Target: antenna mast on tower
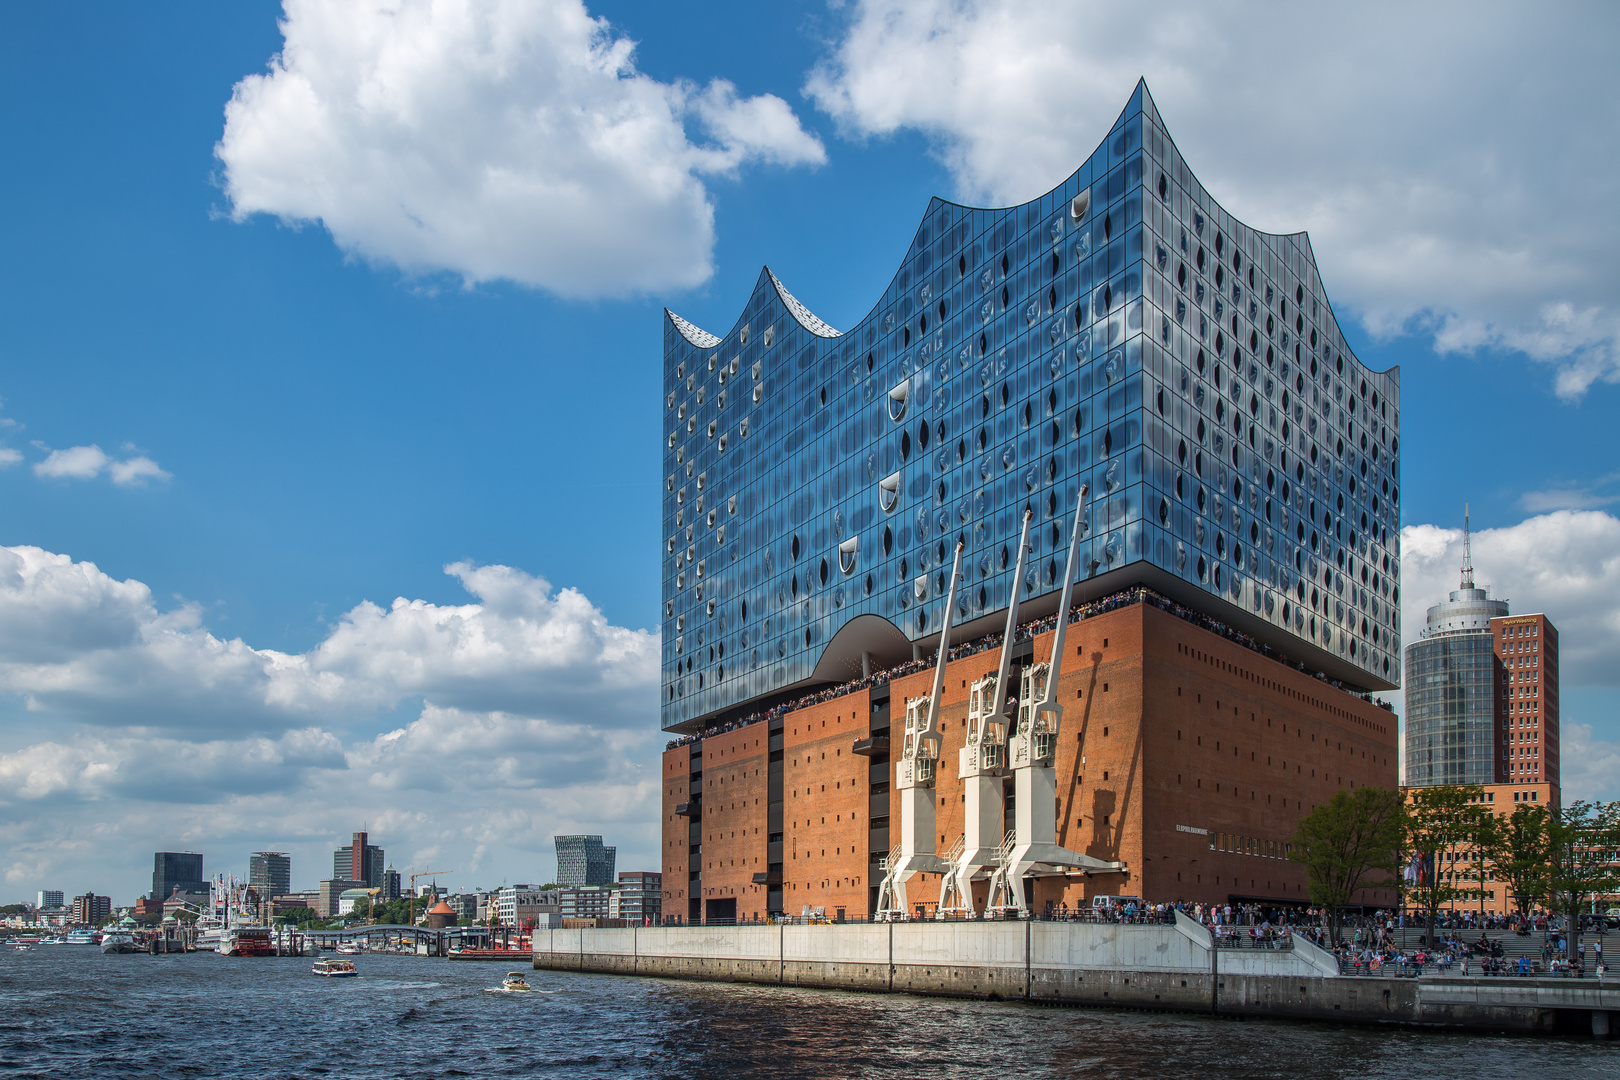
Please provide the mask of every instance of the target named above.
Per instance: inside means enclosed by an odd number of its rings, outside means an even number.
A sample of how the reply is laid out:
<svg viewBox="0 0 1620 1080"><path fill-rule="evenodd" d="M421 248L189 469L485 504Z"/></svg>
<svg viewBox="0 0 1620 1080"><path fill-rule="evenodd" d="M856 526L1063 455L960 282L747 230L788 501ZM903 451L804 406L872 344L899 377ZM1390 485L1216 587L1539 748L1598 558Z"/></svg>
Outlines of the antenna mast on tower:
<svg viewBox="0 0 1620 1080"><path fill-rule="evenodd" d="M1468 590L1475 588L1471 553L1469 507L1465 502L1464 552L1462 570L1461 589Z"/></svg>

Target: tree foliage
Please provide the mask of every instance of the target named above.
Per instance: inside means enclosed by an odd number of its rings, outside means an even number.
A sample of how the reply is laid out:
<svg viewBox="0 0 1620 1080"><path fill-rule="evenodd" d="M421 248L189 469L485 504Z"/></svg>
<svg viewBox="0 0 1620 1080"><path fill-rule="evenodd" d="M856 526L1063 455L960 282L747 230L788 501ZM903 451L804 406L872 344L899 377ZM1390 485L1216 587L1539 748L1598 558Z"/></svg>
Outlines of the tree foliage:
<svg viewBox="0 0 1620 1080"><path fill-rule="evenodd" d="M306 927L325 920L314 909L307 907L292 907L284 910L281 914L277 916L277 920L288 925Z"/></svg>
<svg viewBox="0 0 1620 1080"><path fill-rule="evenodd" d="M1578 914L1591 900L1620 891L1620 802L1590 802L1582 800L1563 808L1550 809L1546 814L1546 870L1543 884L1547 908L1567 914L1571 933L1578 927Z"/></svg>
<svg viewBox="0 0 1620 1080"><path fill-rule="evenodd" d="M1428 938L1432 942L1438 912L1445 905L1472 898L1474 894L1460 883L1466 879L1466 872L1457 870L1459 854L1465 854L1475 844L1492 813L1483 806L1483 789L1474 785L1420 787L1412 790L1406 816L1406 864L1399 888L1426 920Z"/></svg>
<svg viewBox="0 0 1620 1080"><path fill-rule="evenodd" d="M1521 918L1527 918L1532 907L1545 895L1547 870L1547 807L1539 804L1521 804L1515 807L1511 815L1503 817L1492 816L1482 830L1480 844L1483 865L1489 865L1491 876L1507 890L1505 898L1511 902Z"/></svg>
<svg viewBox="0 0 1620 1080"><path fill-rule="evenodd" d="M1328 909L1333 940L1339 938L1341 909L1352 902L1360 890L1385 885L1399 876L1401 853L1406 837L1407 808L1400 791L1364 786L1353 790L1339 790L1327 803L1319 804L1298 824L1289 858L1305 867L1312 902Z"/></svg>

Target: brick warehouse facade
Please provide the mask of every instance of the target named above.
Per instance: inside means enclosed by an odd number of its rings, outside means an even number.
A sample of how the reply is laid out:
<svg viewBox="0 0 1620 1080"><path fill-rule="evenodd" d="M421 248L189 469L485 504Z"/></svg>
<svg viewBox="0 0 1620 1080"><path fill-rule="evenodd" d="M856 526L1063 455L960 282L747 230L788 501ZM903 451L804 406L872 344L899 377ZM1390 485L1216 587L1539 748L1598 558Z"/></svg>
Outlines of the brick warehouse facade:
<svg viewBox="0 0 1620 1080"><path fill-rule="evenodd" d="M1306 902L1305 873L1283 855L1300 817L1342 788L1396 785L1396 720L1391 712L1155 607L1140 602L1071 624L1058 699L1068 709L1057 758L1059 843L1096 858L1124 862L1123 873L1041 879L1035 884L1034 910L1081 905L1097 894L1137 895L1150 900ZM671 749L664 754L663 820L666 912L697 918L765 919L770 912L821 909L828 918L867 916L874 908L879 859L889 850L894 777L888 754L890 715L931 688L931 668ZM965 736L969 685L997 667L998 650L986 649L949 662L941 706L945 761L952 761ZM940 851L962 833L962 786L952 770L944 769L935 790ZM1014 647L1016 664L1047 659L1051 631ZM919 875L911 895L930 914L939 883L936 875ZM1374 890L1363 901L1388 904L1394 898Z"/></svg>

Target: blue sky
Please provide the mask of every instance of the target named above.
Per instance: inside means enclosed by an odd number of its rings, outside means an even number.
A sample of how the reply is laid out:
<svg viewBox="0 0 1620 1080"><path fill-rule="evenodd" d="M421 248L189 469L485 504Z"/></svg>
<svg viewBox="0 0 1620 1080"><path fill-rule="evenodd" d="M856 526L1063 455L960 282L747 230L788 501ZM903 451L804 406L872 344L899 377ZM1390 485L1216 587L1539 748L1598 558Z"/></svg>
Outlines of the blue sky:
<svg viewBox="0 0 1620 1080"><path fill-rule="evenodd" d="M1088 154L1143 74L1194 171L1236 214L1265 229L1310 229L1326 284L1363 361L1402 367L1406 633L1454 578L1462 502L1471 502L1480 572L1523 611L1546 610L1563 629L1571 792L1620 797L1615 648L1620 642L1620 488L1610 430L1620 396L1613 208L1617 78L1596 44L1614 39L1611 14L1552 6L1534 20L1477 7L1261 17L1245 9L1171 9L1144 35L1102 5L972 4L591 5L594 31L578 1L445 3L435 23L415 0L399 0L366 39L334 0L289 3L36 6L0 15L0 186L0 547L12 551L0 600L0 872L10 893L93 888L128 903L158 847L203 849L211 869L244 869L249 850L293 850L295 881L312 885L331 845L366 822L400 867L456 859L458 886L550 878L553 832L602 831L620 843L620 867L656 866L656 639L660 307L720 333L731 325L763 262L833 326L853 325L884 287L930 195L1001 205L1046 191ZM602 150L600 117L635 116L618 157ZM525 115L563 117L537 136Z"/></svg>

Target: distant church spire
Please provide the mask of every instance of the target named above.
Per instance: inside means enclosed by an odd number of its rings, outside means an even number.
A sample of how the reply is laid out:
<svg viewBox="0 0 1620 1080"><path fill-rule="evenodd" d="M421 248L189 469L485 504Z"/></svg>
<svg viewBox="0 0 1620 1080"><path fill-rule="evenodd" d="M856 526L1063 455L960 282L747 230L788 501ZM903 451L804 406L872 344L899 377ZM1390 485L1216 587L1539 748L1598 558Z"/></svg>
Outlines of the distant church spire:
<svg viewBox="0 0 1620 1080"><path fill-rule="evenodd" d="M1465 516L1464 545L1461 588L1467 590L1475 588L1471 555L1469 513L1469 506L1465 502Z"/></svg>

